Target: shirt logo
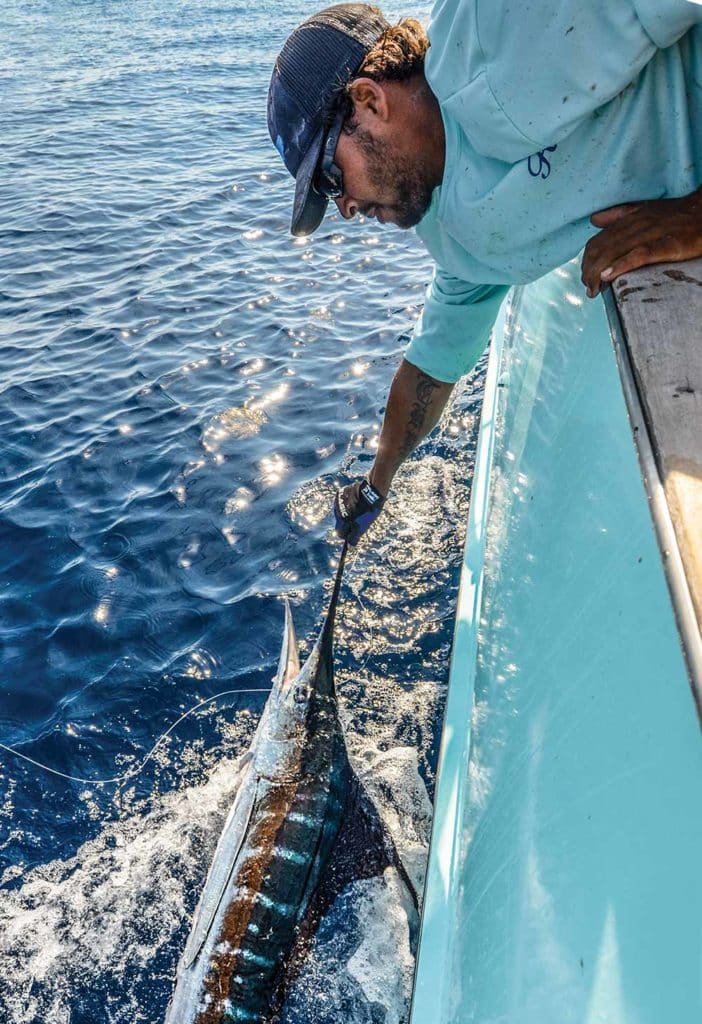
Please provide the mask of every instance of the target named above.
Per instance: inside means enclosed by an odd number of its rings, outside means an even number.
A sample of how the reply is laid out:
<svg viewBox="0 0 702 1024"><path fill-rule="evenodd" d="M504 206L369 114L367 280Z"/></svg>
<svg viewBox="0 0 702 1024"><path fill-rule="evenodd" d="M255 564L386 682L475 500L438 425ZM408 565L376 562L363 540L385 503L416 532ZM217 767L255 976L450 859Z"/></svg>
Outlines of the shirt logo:
<svg viewBox="0 0 702 1024"><path fill-rule="evenodd" d="M540 177L544 180L548 178L551 172L551 164L549 158L544 154L556 151L557 145L547 147L528 157L528 168L529 174L533 177Z"/></svg>

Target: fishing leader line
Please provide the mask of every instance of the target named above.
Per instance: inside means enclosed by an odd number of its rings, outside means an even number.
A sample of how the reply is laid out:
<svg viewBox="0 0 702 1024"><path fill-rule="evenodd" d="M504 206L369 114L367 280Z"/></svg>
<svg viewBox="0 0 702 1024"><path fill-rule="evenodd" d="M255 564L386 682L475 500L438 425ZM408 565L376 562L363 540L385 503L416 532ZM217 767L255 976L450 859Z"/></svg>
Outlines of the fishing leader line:
<svg viewBox="0 0 702 1024"><path fill-rule="evenodd" d="M67 780L95 786L114 784L121 784L141 773L147 764L153 757L158 747L176 728L183 721L200 708L225 696L236 694L270 693L272 688L248 688L233 690L223 691L199 702L177 718L167 730L159 736L147 755L139 765L116 777L105 779L93 779L83 778L64 773L32 758L13 747L0 742L0 748L44 771Z"/></svg>

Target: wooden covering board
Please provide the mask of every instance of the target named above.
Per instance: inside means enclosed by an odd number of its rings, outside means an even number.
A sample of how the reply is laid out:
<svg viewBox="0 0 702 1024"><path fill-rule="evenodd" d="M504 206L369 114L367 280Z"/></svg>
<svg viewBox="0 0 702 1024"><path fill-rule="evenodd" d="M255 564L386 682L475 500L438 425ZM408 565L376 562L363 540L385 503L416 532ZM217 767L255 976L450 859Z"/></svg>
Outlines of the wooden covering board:
<svg viewBox="0 0 702 1024"><path fill-rule="evenodd" d="M702 258L691 261L655 265L625 274L612 285L641 404L646 420L656 462L665 493L699 627L702 631Z"/></svg>

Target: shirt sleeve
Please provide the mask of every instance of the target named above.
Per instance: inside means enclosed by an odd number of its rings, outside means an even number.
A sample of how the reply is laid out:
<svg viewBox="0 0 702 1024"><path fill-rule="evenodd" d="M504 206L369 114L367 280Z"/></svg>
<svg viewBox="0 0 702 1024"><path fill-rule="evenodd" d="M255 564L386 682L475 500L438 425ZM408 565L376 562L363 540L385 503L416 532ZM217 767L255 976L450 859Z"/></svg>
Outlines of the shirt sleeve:
<svg viewBox="0 0 702 1024"><path fill-rule="evenodd" d="M510 288L505 285L472 285L448 274L437 267L426 293L425 305L404 355L407 361L435 379L447 383L454 383L475 365L485 349L502 301Z"/></svg>
<svg viewBox="0 0 702 1024"><path fill-rule="evenodd" d="M688 3L684 0L633 0L634 8L643 27L657 48L666 48L676 42L687 31L695 25L702 22L702 8L696 0L697 5Z"/></svg>

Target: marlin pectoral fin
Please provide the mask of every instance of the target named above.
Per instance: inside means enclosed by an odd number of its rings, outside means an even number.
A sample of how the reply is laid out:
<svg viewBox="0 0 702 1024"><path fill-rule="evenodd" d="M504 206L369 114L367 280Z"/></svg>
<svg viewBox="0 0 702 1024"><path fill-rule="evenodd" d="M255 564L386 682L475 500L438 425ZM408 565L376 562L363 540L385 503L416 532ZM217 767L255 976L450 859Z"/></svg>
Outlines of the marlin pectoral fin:
<svg viewBox="0 0 702 1024"><path fill-rule="evenodd" d="M326 865L313 892L305 912L298 925L296 941L287 963L285 972L272 999L272 1007L279 1009L299 975L309 952L311 942L321 920L344 889L353 882L382 875L387 867L394 866L403 881L414 906L418 911L418 894L399 856L394 842L382 821L374 804L364 787L349 765L348 770L347 798L340 827Z"/></svg>
<svg viewBox="0 0 702 1024"><path fill-rule="evenodd" d="M256 803L258 782L247 785L245 780L242 788L239 792L220 837L194 918L193 923L181 961L180 967L187 970L196 960L210 932L228 884L237 863L237 859L245 840Z"/></svg>
<svg viewBox="0 0 702 1024"><path fill-rule="evenodd" d="M315 900L315 911L320 917L331 905L336 897L351 882L382 875L387 867L394 867L404 882L414 906L418 910L419 901L417 892L398 854L394 841L380 817L375 805L353 770L350 776L347 799L343 819L328 864L321 878Z"/></svg>
<svg viewBox="0 0 702 1024"><path fill-rule="evenodd" d="M274 682L274 687L279 685L284 687L292 681L300 672L300 666L297 641L289 602L285 598L285 621L284 632L278 668Z"/></svg>

